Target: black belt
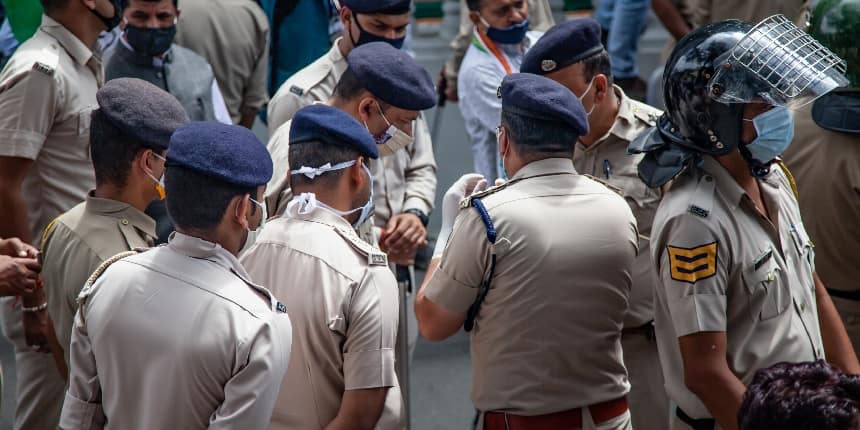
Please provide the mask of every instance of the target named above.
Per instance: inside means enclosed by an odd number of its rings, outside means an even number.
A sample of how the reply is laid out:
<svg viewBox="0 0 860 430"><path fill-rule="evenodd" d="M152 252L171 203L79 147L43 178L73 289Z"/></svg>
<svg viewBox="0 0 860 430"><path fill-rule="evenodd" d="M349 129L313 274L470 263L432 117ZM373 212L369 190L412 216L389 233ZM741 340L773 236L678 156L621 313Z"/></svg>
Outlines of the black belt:
<svg viewBox="0 0 860 430"><path fill-rule="evenodd" d="M846 291L831 289L826 289L826 290L830 296L835 297L842 299L860 302L860 290L850 291Z"/></svg>
<svg viewBox="0 0 860 430"><path fill-rule="evenodd" d="M676 406L675 411L676 416L683 422L689 426L694 430L712 430L716 429L716 421L713 419L695 419L689 416Z"/></svg>

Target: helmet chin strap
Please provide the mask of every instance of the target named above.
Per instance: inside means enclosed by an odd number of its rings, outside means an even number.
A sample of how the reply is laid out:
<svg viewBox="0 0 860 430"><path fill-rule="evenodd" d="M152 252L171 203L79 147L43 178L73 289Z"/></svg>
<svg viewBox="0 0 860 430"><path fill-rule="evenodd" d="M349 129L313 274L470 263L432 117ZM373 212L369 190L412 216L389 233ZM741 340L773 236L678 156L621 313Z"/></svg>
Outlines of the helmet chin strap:
<svg viewBox="0 0 860 430"><path fill-rule="evenodd" d="M738 147L742 156L749 166L750 172L752 176L758 178L762 178L768 175L770 171L771 164L763 164L753 159L753 158L750 152L746 147L746 144L741 142Z"/></svg>

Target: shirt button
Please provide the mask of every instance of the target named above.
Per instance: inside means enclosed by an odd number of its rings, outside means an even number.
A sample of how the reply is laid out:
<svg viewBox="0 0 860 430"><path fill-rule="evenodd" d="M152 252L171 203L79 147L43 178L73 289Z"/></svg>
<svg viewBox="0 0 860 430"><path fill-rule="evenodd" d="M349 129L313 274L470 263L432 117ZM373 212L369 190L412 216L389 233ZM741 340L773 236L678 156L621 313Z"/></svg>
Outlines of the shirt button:
<svg viewBox="0 0 860 430"><path fill-rule="evenodd" d="M801 304L801 310L804 311L806 310L806 304L805 302Z"/></svg>
<svg viewBox="0 0 860 430"><path fill-rule="evenodd" d="M130 222L126 219L122 219L121 222L124 225L128 225L129 223Z"/></svg>

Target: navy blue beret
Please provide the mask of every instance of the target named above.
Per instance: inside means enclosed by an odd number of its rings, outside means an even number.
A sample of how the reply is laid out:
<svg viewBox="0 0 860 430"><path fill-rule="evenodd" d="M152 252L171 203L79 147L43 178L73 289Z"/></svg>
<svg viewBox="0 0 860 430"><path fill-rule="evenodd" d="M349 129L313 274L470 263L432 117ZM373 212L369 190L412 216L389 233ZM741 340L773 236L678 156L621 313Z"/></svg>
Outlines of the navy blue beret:
<svg viewBox="0 0 860 430"><path fill-rule="evenodd" d="M186 111L176 98L163 90L152 84L136 78L119 78L108 81L96 94L99 111L111 124L125 134L154 149L167 149L171 136L176 129L189 121Z"/></svg>
<svg viewBox="0 0 860 430"><path fill-rule="evenodd" d="M436 94L433 81L428 72L406 53L383 42L372 42L353 48L347 58L349 67L363 87L376 97L393 106L405 110L418 111L432 108L436 103Z"/></svg>
<svg viewBox="0 0 860 430"><path fill-rule="evenodd" d="M297 111L292 120L289 137L291 146L305 142L322 142L354 148L363 155L372 159L378 159L378 148L373 138L365 127L344 111L324 104L312 104Z"/></svg>
<svg viewBox="0 0 860 430"><path fill-rule="evenodd" d="M273 173L273 164L270 154L254 133L244 127L213 122L192 122L177 129L172 136L167 154L167 166L180 166L237 186L254 187L266 184L271 178Z"/></svg>
<svg viewBox="0 0 860 430"><path fill-rule="evenodd" d="M341 0L342 4L347 7L353 12L359 14L373 14L377 13L381 14L396 15L404 14L410 12L411 0Z"/></svg>
<svg viewBox="0 0 860 430"><path fill-rule="evenodd" d="M526 54L523 59L520 69L521 73L547 74L584 60L603 51L604 47L601 43L601 28L597 21L590 18L580 18L558 24L549 29Z"/></svg>
<svg viewBox="0 0 860 430"><path fill-rule="evenodd" d="M569 127L580 136L586 135L589 130L588 126L587 115L580 101L569 89L557 82L542 76L523 73L508 74L503 80L499 92L502 102L502 111L524 116L544 121L557 122Z"/></svg>

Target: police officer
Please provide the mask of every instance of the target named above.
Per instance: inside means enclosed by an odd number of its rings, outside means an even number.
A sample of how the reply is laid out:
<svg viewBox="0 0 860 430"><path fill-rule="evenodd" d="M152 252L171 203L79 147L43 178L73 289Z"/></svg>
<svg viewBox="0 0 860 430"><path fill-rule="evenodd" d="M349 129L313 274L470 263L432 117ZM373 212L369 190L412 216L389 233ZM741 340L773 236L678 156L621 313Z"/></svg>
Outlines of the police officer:
<svg viewBox="0 0 860 430"><path fill-rule="evenodd" d="M271 158L253 133L243 127L198 121L177 129L171 137L165 176L168 210L177 228L167 245L134 255L121 254L106 261L91 277L79 296L79 308L72 331L70 379L60 424L63 429L114 427L128 429L176 428L266 428L289 360L291 329L284 308L265 288L254 284L236 257L248 236L261 223L263 187L271 175Z"/></svg>
<svg viewBox="0 0 860 430"><path fill-rule="evenodd" d="M860 373L860 366L833 305L816 273L813 247L800 216L789 176L775 160L791 142L793 123L785 102L794 98L816 97L846 82L838 71L840 60L779 14L755 25L733 20L708 25L691 33L678 44L667 63L664 79L664 97L667 109L655 128L632 143L630 150L647 153L639 167L640 177L651 186L660 186L675 178L655 215L651 245L652 259L657 276L655 321L659 348L668 394L676 405L673 429L736 428L738 411L745 388L756 370L780 362L812 361L823 357L849 373Z"/></svg>
<svg viewBox="0 0 860 430"><path fill-rule="evenodd" d="M582 101L588 115L589 131L576 142L573 159L577 172L597 177L619 188L637 220L638 229L640 233L639 249L648 249L647 237L651 232L651 224L662 195L660 188L648 188L637 176L637 166L643 155L627 155L627 147L632 140L655 123L661 112L652 107L629 98L618 86L613 84L609 56L600 41L601 29L597 21L588 18L567 21L552 28L540 39L524 57L520 72L543 75L566 86ZM634 428L651 429L665 429L668 425L669 404L663 388L663 381L653 329L653 281L651 275L650 257L647 252L641 252L636 259L628 313L625 318L622 339L625 363L631 383L630 400L631 420Z"/></svg>
<svg viewBox="0 0 860 430"><path fill-rule="evenodd" d="M327 53L286 80L280 87L272 98L268 106L267 119L270 135L274 134L277 128L293 117L300 108L315 102L323 102L331 96L336 85L347 66L347 56L353 48L369 42L386 42L399 50L402 46L406 35L406 28L409 23L410 0L345 0L340 3L339 16L344 28L344 36L336 39Z"/></svg>
<svg viewBox="0 0 860 430"><path fill-rule="evenodd" d="M96 45L100 32L114 27L120 20L120 0L41 0L44 11L39 29L34 36L20 46L0 73L0 237L17 237L26 243L36 244L46 225L57 216L82 201L95 184L88 153L90 114L96 103L95 94L104 81L101 61ZM48 320L44 290L41 286L18 300L5 302L0 307L3 318L3 331L15 347L18 381L14 429L49 429L63 398L63 384L47 378L55 371L51 356L31 350L31 346L46 352Z"/></svg>
<svg viewBox="0 0 860 430"><path fill-rule="evenodd" d="M345 112L365 127L375 139L380 158L369 161L368 166L374 176L374 195L375 213L369 225L375 230L372 234L363 234L364 239L374 244L378 243L383 229L387 234L379 245L395 263L403 265L413 264L418 247L425 245L427 216L433 205L433 194L424 191L435 189L434 161L431 154L419 152L414 144L414 127L420 111L434 107L436 99L431 76L406 53L382 42L372 42L353 49L348 56L348 67L342 75L328 104ZM269 212L282 213L292 196L288 186L289 121L269 140L268 147L276 167L266 195Z"/></svg>
<svg viewBox="0 0 860 430"><path fill-rule="evenodd" d="M629 388L621 350L621 330L627 310L637 243L636 220L622 197L588 177L578 174L571 161L576 139L589 133L586 113L577 98L564 86L544 77L528 74L511 74L501 84L502 116L498 134L501 156L511 181L467 197L456 209L461 198L487 185L478 175L466 175L451 187L443 201L443 228L424 284L418 295L415 308L422 336L433 341L445 339L464 327L471 332L472 378L472 401L483 416L483 429L630 429L626 397Z"/></svg>
<svg viewBox="0 0 860 430"><path fill-rule="evenodd" d="M360 239L353 229L372 216L374 177L367 162L378 157L378 147L365 127L339 108L318 104L302 108L294 117L290 131L290 166L292 189L295 194L284 216L269 223L242 260L252 277L270 286L276 297L289 304L291 319L295 327L292 360L281 391L270 429L349 428L403 429L405 424L401 409L402 398L394 365L398 318L397 285L384 253Z"/></svg>
<svg viewBox="0 0 860 430"><path fill-rule="evenodd" d="M65 384L69 359L70 338L77 308L76 298L89 277L104 261L121 252L152 246L156 237L155 221L143 212L149 202L163 197L164 158L172 132L188 120L185 111L173 96L144 81L131 78L120 78L109 82L97 92L98 109L93 111L90 151L96 176L96 188L88 194L87 199L53 221L46 230L41 244L43 267L42 273L48 298L48 310L64 357L58 372L49 372L51 376ZM51 427L55 428L59 420L59 407Z"/></svg>
<svg viewBox="0 0 860 430"><path fill-rule="evenodd" d="M815 245L817 272L826 286L841 317L856 352L860 345L860 267L855 257L860 254L860 215L860 199L856 193L860 188L860 125L860 60L856 41L849 37L848 26L860 24L860 0L842 0L834 2L819 2L812 12L810 34L838 55L847 60L848 88L840 88L795 111L795 143L786 151L784 158L797 180L800 207L808 233Z"/></svg>

